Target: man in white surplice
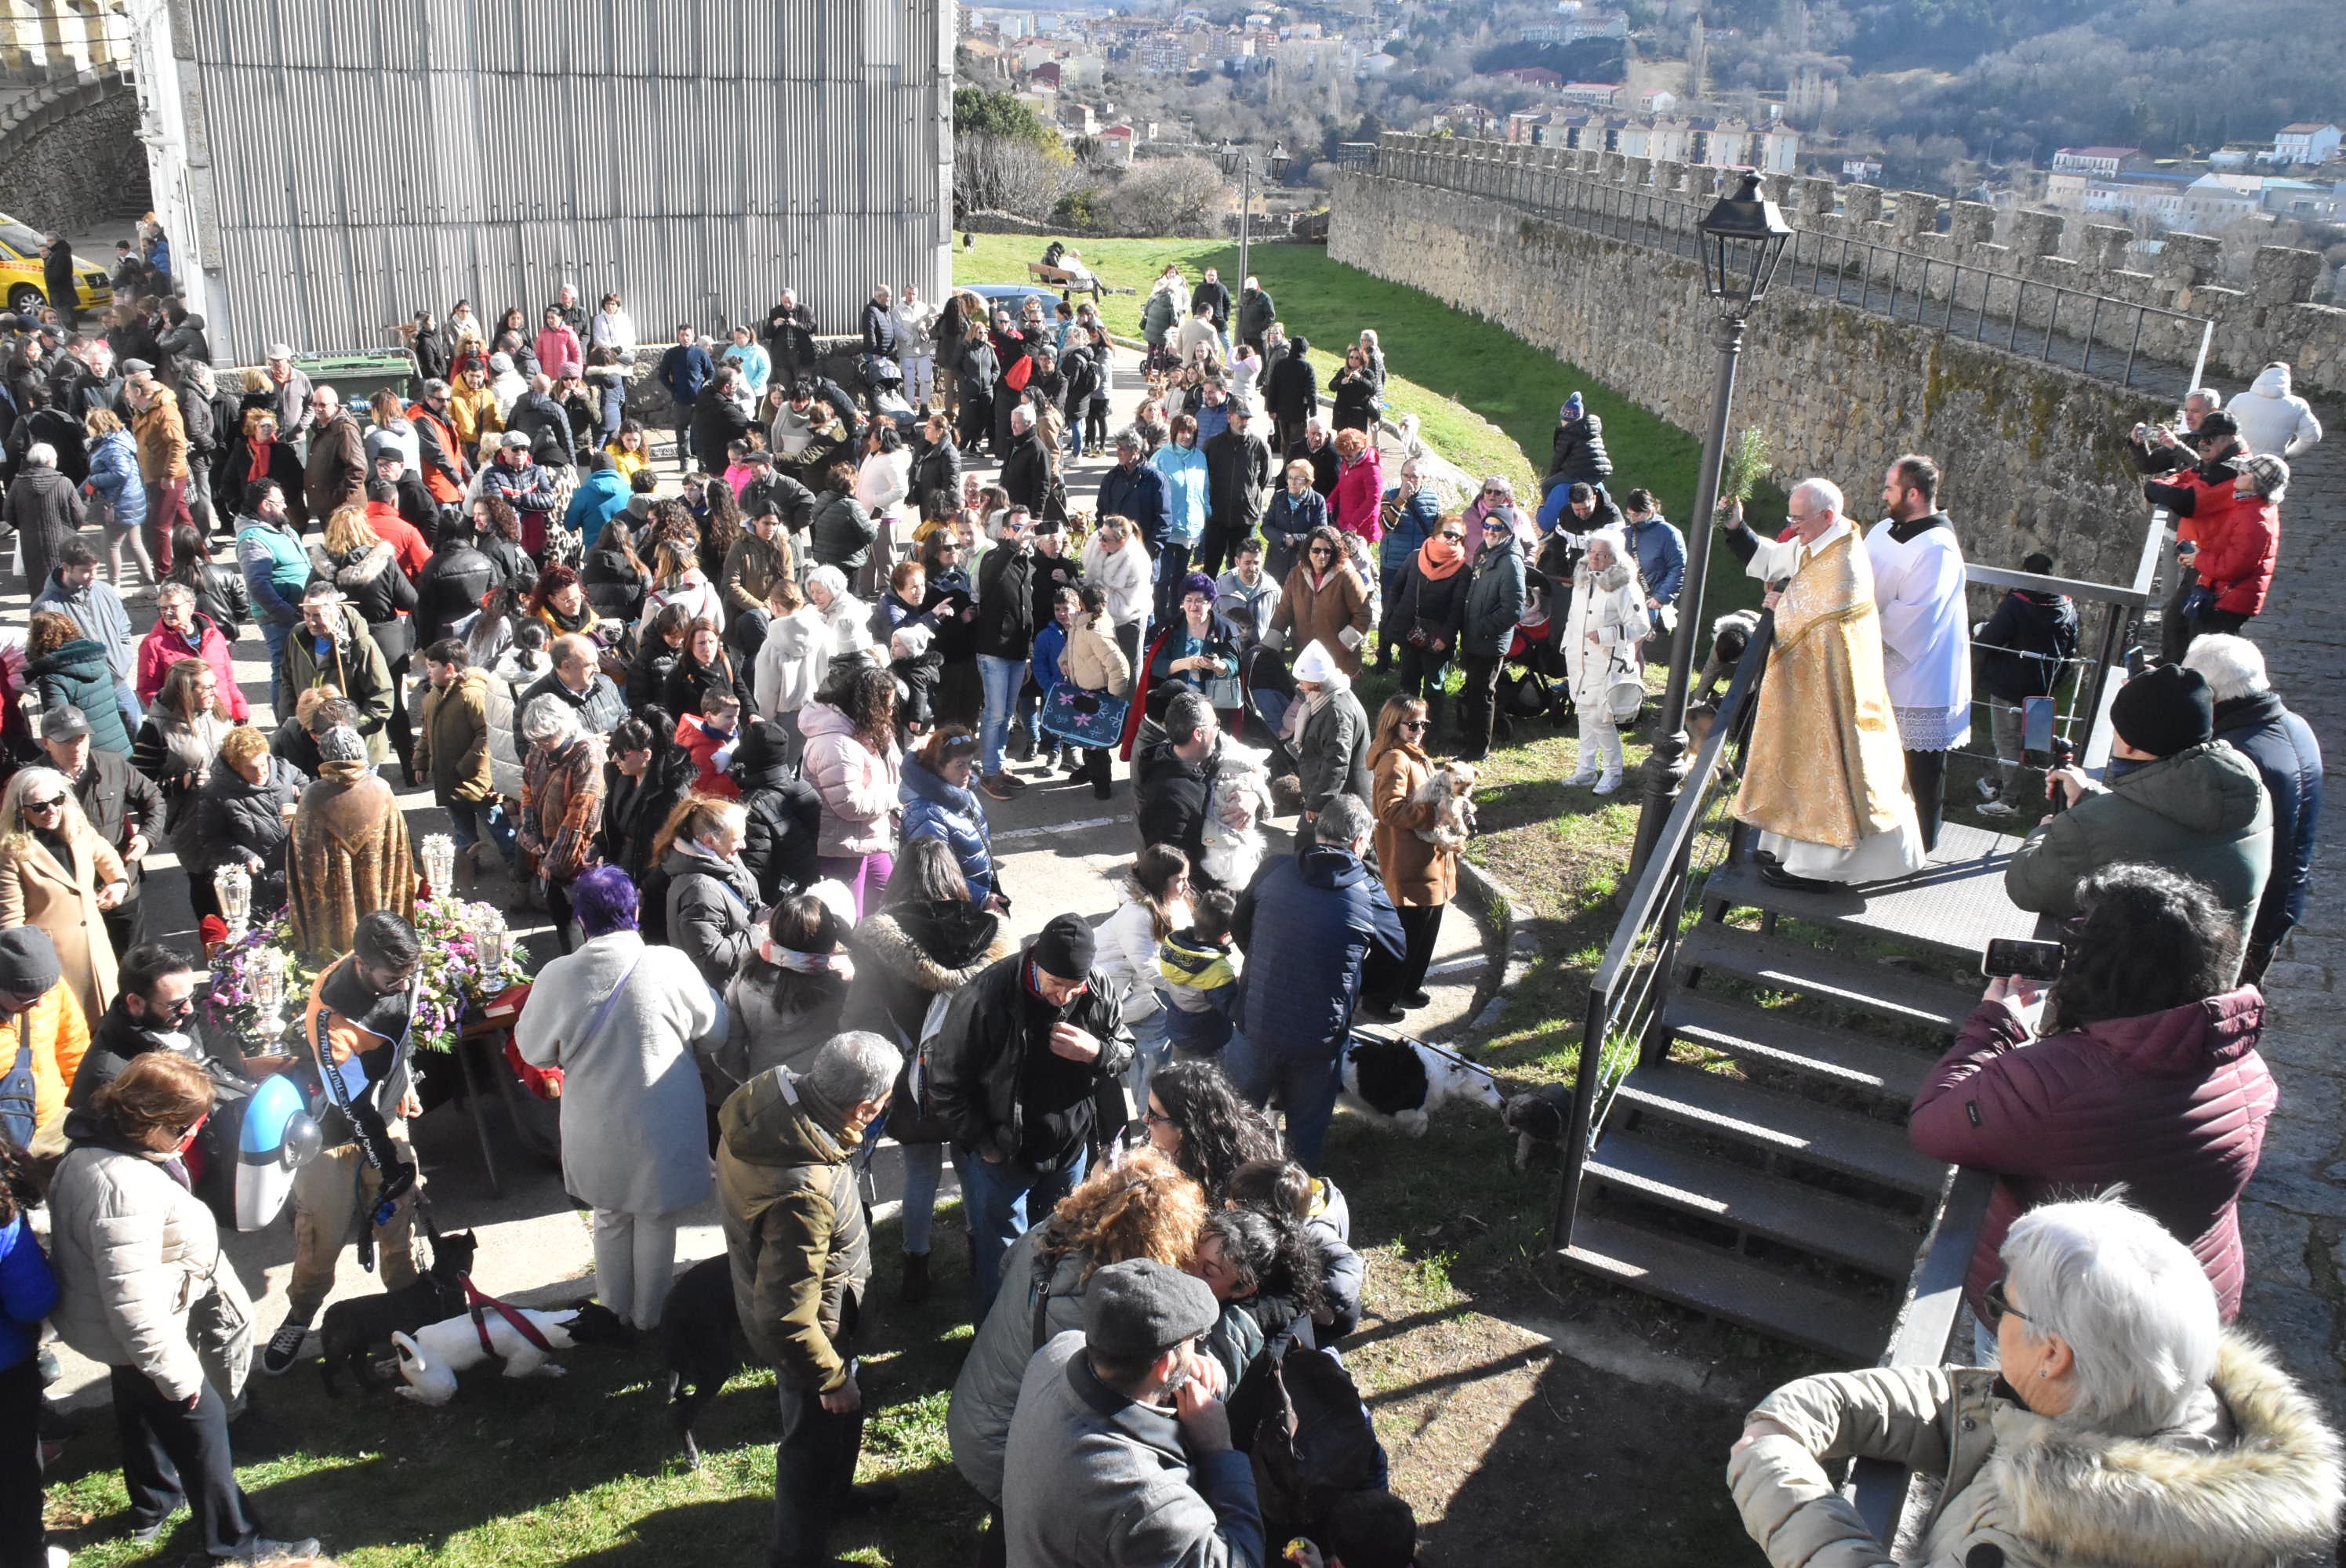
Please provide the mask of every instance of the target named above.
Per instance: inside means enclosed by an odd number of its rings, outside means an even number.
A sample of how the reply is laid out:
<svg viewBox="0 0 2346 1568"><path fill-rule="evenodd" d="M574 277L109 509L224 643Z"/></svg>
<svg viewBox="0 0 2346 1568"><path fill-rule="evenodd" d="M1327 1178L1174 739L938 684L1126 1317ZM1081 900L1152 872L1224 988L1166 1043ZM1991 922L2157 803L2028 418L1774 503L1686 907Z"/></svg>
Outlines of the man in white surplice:
<svg viewBox="0 0 2346 1568"><path fill-rule="evenodd" d="M1882 499L1886 515L1865 535L1881 621L1885 675L1925 851L1935 849L1943 814L1946 754L1968 740L1970 722L1970 652L1964 555L1950 518L1938 505L1941 470L1927 455L1906 454L1890 465Z"/></svg>

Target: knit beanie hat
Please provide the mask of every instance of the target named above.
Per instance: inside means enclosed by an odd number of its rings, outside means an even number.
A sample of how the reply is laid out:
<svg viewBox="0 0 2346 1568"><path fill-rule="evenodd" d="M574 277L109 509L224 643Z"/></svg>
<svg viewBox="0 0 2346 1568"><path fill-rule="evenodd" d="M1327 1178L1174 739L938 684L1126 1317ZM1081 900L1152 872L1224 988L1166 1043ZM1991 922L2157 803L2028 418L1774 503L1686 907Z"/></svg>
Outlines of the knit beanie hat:
<svg viewBox="0 0 2346 1568"><path fill-rule="evenodd" d="M1321 642L1316 639L1305 646L1298 657L1292 671L1292 678L1299 682L1326 683L1337 669L1336 664Z"/></svg>
<svg viewBox="0 0 2346 1568"><path fill-rule="evenodd" d="M62 966L50 936L37 926L25 925L0 932L0 989L20 995L43 996L60 982Z"/></svg>
<svg viewBox="0 0 2346 1568"><path fill-rule="evenodd" d="M1050 920L1037 936L1031 950L1033 960L1042 971L1060 980L1081 981L1090 973L1095 961L1095 937L1091 926L1079 916L1064 913Z"/></svg>
<svg viewBox="0 0 2346 1568"><path fill-rule="evenodd" d="M2213 702L2206 680L2198 672L2178 666L2160 666L2128 680L2112 700L2111 719L2117 735L2132 747L2164 759L2211 739L2213 732Z"/></svg>
<svg viewBox="0 0 2346 1568"><path fill-rule="evenodd" d="M1578 391L1575 391L1567 398L1560 409L1560 420L1567 422L1582 418L1584 411L1583 394Z"/></svg>
<svg viewBox="0 0 2346 1568"><path fill-rule="evenodd" d="M346 726L337 725L328 728L315 738L321 762L363 762L368 759L364 742L355 730Z"/></svg>

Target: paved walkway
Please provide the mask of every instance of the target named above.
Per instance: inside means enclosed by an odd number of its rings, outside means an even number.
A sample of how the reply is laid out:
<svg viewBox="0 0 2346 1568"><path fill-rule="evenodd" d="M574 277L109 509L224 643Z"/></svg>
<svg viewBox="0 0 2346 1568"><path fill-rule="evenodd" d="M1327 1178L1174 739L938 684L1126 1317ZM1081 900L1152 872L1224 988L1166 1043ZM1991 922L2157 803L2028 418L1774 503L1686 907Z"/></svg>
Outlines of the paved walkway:
<svg viewBox="0 0 2346 1568"><path fill-rule="evenodd" d="M2346 1232L2346 876L2341 876L2340 836L2335 813L2325 827L2304 923L2290 939L2266 978L2271 1010L2260 1046L2281 1088L2259 1169L2241 1208L2249 1269L2241 1321L2272 1342L2289 1367L2326 1401L2333 1423L2346 1428L2346 1340L2341 1339ZM2265 651L2274 688L2316 731L2327 759L2346 763L2346 624L2338 610L2337 585L2346 581L2346 416L2322 409L2330 437L2292 464L2278 575L2265 612L2245 630Z"/></svg>
<svg viewBox="0 0 2346 1568"><path fill-rule="evenodd" d="M586 1217L569 1203L559 1178L511 1143L510 1125L500 1108L487 1118L505 1190L491 1195L471 1120L459 1102L436 1107L413 1128L415 1145L444 1227L477 1229L483 1243L476 1275L485 1289L532 1304L574 1298L591 1288L591 1237ZM1116 909L1121 874L1136 850L1129 785L1119 764L1111 799L1096 800L1086 787L1033 765L1014 769L1031 787L1013 802L987 804L1003 886L1015 899L1012 927L1029 935L1054 915L1073 911L1096 921ZM1423 1037L1448 1040L1465 1028L1485 963L1478 923L1462 908L1454 908L1443 924L1427 988L1433 1000L1404 1026ZM293 1255L288 1219L258 1233L229 1237L227 1249L253 1298L263 1338L279 1324ZM196 949L193 921L177 860L164 848L150 858L142 936ZM265 648L255 632L236 647L235 674L260 725L270 724ZM679 1267L723 1249L714 1200L691 1211L678 1236ZM101 1370L59 1347L66 1370L52 1397L74 1405L104 1399ZM427 789L402 786L399 798L413 840L449 829ZM892 1145L874 1161L880 1219L894 1217L903 1166ZM0 555L0 624L22 627L27 618L28 595ZM1070 468L1067 484L1074 506L1087 509L1110 460L1087 460ZM1115 412L1127 420L1141 390L1135 356L1120 354ZM330 1302L373 1290L376 1281L345 1259ZM517 923L544 918L520 914L515 923L542 962L555 952L548 927ZM140 590L129 597L132 620L142 635L154 620L153 595ZM507 885L497 878L473 895L511 908ZM1292 818L1274 821L1274 844L1284 850ZM1397 472L1399 459L1387 441L1388 472ZM943 1197L957 1196L949 1166Z"/></svg>

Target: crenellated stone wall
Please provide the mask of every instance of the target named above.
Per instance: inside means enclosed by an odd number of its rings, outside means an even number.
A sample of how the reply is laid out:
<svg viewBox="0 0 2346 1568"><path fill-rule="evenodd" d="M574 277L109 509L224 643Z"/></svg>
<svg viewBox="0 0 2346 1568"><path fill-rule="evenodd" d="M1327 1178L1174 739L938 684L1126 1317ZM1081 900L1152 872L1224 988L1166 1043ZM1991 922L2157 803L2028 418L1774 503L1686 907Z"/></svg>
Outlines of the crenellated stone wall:
<svg viewBox="0 0 2346 1568"><path fill-rule="evenodd" d="M1746 338L1734 422L1770 435L1780 476L1826 475L1842 486L1857 516L1874 517L1884 469L1902 451L1927 451L1947 470L1945 498L1975 561L2014 566L2029 549L2046 549L2066 576L2130 582L2145 536L2140 491L2122 455L2122 435L2137 420L2171 418L2201 335L2194 326L2178 369L2135 390L2004 349L2002 331L1984 342L1927 325L1798 289L1777 289L1758 310ZM1707 428L1716 372L1715 318L1696 260L1582 227L1591 212L1635 215L1646 201L1708 202L1719 171L1606 154L1387 137L1378 172L1338 171L1329 227L1331 256L1488 319L1576 363L1674 423L1698 433ZM1774 177L1770 182L1794 226L1816 230L1838 194L1828 233L1912 253L1962 250L1981 275L2032 284L2022 312L2052 280L2081 277L2086 262L2059 255L2059 219L2023 213L2007 245L1992 245L1989 209L1958 203L1943 233L1933 199L1907 197L1892 206L1874 188ZM2272 301L2265 314L2331 332L2346 316L2326 307ZM2285 292L2300 274L2282 261L2264 262L2268 297ZM2124 258L2121 239L2088 230L2099 256ZM2198 268L2198 247L2173 247L2170 268ZM1919 265L1906 265L1904 287L1928 290ZM1577 223L1538 216L1535 209L1575 210ZM2183 293L2214 293L2196 280Z"/></svg>

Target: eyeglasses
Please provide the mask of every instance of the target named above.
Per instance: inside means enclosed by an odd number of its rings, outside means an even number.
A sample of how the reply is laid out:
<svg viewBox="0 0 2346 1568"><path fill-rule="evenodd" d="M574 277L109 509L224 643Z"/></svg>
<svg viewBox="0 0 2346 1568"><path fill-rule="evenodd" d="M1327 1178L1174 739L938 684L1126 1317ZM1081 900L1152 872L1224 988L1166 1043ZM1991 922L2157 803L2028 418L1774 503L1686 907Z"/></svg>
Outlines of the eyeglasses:
<svg viewBox="0 0 2346 1568"><path fill-rule="evenodd" d="M26 811L34 814L46 814L52 811L60 810L65 803L66 797L61 796L43 800L27 800L25 804Z"/></svg>
<svg viewBox="0 0 2346 1568"><path fill-rule="evenodd" d="M1151 1108L1144 1111L1144 1120L1148 1125L1177 1126L1176 1120Z"/></svg>
<svg viewBox="0 0 2346 1568"><path fill-rule="evenodd" d="M1993 1329L2006 1314L2029 1322L2036 1321L2030 1315L2012 1306L2008 1300L2005 1279L1998 1279L1987 1287L1982 1297L1985 1326Z"/></svg>

